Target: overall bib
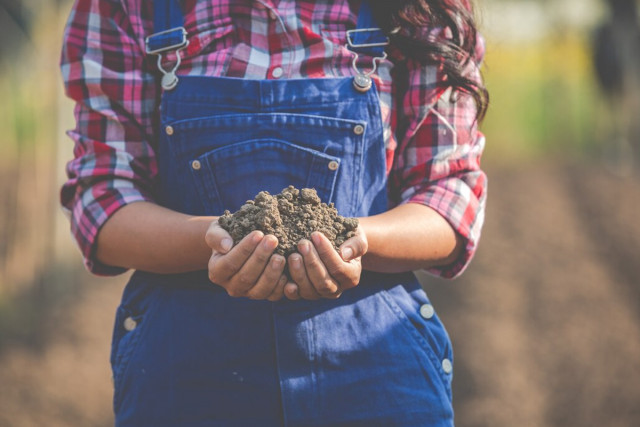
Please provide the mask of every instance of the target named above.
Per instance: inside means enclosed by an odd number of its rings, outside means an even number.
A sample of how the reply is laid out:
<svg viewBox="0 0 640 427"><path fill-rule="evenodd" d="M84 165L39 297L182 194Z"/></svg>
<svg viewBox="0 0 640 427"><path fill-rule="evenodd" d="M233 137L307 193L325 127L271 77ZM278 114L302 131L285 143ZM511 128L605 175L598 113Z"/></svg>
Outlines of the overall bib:
<svg viewBox="0 0 640 427"><path fill-rule="evenodd" d="M363 271L361 283L335 300L269 302L230 297L223 289L208 280L206 271L174 275L162 275L136 271L128 283L116 316L111 357L114 379L114 406L117 426L156 427L253 426L453 426L451 399L452 344L414 274L381 274ZM275 194L290 185L315 188L324 202L333 202L343 216L368 216L387 209L385 157L379 101L375 86L363 92L355 89L352 78L280 80L248 80L219 77L180 76L176 86L162 94L158 150L162 204L175 210L195 215L220 215L226 208L233 212L263 189ZM157 1L155 7L172 13L156 13L156 32L181 26L183 17L171 0Z"/></svg>

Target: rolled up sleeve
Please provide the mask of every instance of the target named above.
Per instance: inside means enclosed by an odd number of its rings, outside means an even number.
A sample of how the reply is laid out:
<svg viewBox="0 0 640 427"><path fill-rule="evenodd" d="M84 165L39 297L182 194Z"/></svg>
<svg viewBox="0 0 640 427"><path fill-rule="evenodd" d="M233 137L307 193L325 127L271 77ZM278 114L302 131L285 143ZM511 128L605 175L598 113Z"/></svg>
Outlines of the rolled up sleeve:
<svg viewBox="0 0 640 427"><path fill-rule="evenodd" d="M65 30L61 60L61 69L67 95L75 102L75 128L67 132L74 144L73 158L66 166L67 179L61 190L61 204L70 217L71 231L77 242L89 271L99 275L113 275L126 271L121 268L105 265L96 260L96 240L101 227L118 209L130 203L153 200L157 166L153 145L153 117L156 105L156 89L153 75L147 71L141 43L144 32L140 23L134 23L128 19L122 3L111 0L78 0L73 8Z"/></svg>
<svg viewBox="0 0 640 427"><path fill-rule="evenodd" d="M486 139L478 129L476 104L470 95L463 93L453 93L440 76L437 66L427 67L414 64L408 67L409 86L399 102L399 121L403 121L405 132L400 137L391 176L392 194L396 195L395 203L420 203L437 211L464 240L464 248L457 259L449 265L428 269L429 273L446 278L453 278L463 272L476 252L484 219L487 189L487 177L479 166ZM477 81L481 78L475 65L469 75Z"/></svg>

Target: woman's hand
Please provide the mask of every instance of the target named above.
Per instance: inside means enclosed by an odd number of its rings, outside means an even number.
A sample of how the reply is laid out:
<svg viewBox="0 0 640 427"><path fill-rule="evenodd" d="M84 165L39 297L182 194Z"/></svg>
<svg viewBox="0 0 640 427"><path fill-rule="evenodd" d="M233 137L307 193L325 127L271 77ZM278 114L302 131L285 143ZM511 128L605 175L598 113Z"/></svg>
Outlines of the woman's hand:
<svg viewBox="0 0 640 427"><path fill-rule="evenodd" d="M280 300L283 296L287 278L284 273L285 257L273 253L279 243L274 235L265 235L259 231L253 231L234 246L231 236L214 221L206 232L205 238L207 245L213 250L208 265L209 279L214 283L224 288L231 297L245 297L258 300L266 299L272 301Z"/></svg>
<svg viewBox="0 0 640 427"><path fill-rule="evenodd" d="M305 239L301 240L298 244L298 253L291 254L288 259L288 268L291 279L296 283L287 283L284 289L285 295L290 299L301 299L338 298L345 290L355 287L359 284L362 268L361 257L367 252L368 248L367 238L362 228L358 227L356 235L343 243L340 248L340 253L337 252L327 238L321 232L314 232L311 236L311 242Z"/></svg>

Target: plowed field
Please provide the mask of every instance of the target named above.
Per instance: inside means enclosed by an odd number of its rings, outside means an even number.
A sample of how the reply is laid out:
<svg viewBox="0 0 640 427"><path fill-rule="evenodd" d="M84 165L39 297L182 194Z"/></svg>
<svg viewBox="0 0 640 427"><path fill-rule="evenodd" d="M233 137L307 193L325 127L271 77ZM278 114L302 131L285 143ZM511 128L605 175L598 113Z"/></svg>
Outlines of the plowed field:
<svg viewBox="0 0 640 427"><path fill-rule="evenodd" d="M425 287L452 336L455 351L454 398L458 426L514 427L541 426L640 426L640 173L620 179L599 166L542 161L511 168L489 168L490 190L487 219L480 251L464 276L450 283L424 276ZM108 363L112 317L126 278L94 279L82 274L81 279L92 283L82 286L82 291L47 312L41 319L39 346L14 344L0 352L0 426L112 426L110 369Z"/></svg>

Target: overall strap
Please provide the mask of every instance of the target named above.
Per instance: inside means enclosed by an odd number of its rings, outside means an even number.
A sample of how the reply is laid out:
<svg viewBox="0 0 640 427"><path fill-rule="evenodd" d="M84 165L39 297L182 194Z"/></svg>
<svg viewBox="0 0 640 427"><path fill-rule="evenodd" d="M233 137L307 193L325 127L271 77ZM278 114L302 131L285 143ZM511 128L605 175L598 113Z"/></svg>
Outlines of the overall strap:
<svg viewBox="0 0 640 427"><path fill-rule="evenodd" d="M179 49L187 45L186 32L184 28L184 17L180 5L180 0L153 0L154 14L154 33L146 38L146 50L148 54L159 54L167 51Z"/></svg>
<svg viewBox="0 0 640 427"><path fill-rule="evenodd" d="M360 8L358 12L358 17L357 28L359 29L374 28L378 27L374 17L370 2L367 0L362 0Z"/></svg>
<svg viewBox="0 0 640 427"><path fill-rule="evenodd" d="M375 57L382 57L384 54L384 48L389 44L389 40L379 27L374 17L372 8L369 0L362 0L358 14L358 19L356 29L347 32L347 45L350 50L357 53Z"/></svg>
<svg viewBox="0 0 640 427"><path fill-rule="evenodd" d="M184 20L183 13L180 6L179 0L154 0L154 32L157 33L175 28L182 27Z"/></svg>
<svg viewBox="0 0 640 427"><path fill-rule="evenodd" d="M183 47L186 43L186 32L183 26L184 16L178 0L154 0L154 33L146 39L147 53L156 54ZM368 0L362 0L358 15L357 29L347 32L348 48L356 53L374 56L382 56L386 45L388 45L388 39L379 28L373 15L371 5Z"/></svg>
<svg viewBox="0 0 640 427"><path fill-rule="evenodd" d="M362 0L358 16L357 28L353 30L348 30L346 34L347 43L346 47L351 50L353 55L352 66L355 72L353 83L354 88L358 91L363 93L371 89L373 83L371 77L377 68L378 62L385 59L387 55L384 48L389 44L389 39L378 26L374 18L370 2L367 0ZM371 57L371 65L367 71L363 70L358 62L359 55L363 55Z"/></svg>

